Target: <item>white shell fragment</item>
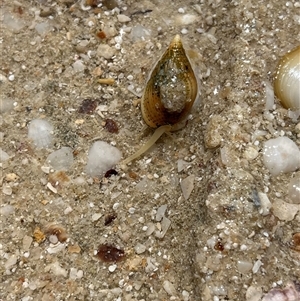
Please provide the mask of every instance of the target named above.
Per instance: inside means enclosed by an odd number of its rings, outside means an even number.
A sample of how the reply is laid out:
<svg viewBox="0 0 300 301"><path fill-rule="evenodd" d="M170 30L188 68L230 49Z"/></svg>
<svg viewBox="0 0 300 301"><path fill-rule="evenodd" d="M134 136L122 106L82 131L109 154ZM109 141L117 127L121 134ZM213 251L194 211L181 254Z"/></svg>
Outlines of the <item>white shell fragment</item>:
<svg viewBox="0 0 300 301"><path fill-rule="evenodd" d="M45 272L47 272L51 271L54 275L59 276L67 277L68 273L66 269L62 268L59 263L59 262L55 261L57 262L54 262L50 264L45 267Z"/></svg>
<svg viewBox="0 0 300 301"><path fill-rule="evenodd" d="M260 206L259 213L264 216L268 215L270 212L270 208L271 210L272 205L268 197L265 193L259 192L258 191L258 195L260 202Z"/></svg>
<svg viewBox="0 0 300 301"><path fill-rule="evenodd" d="M91 147L89 151L87 164L86 169L86 173L90 176L94 177L95 176L101 176L107 171L112 168L121 160L122 154L117 148L103 141L96 141Z"/></svg>
<svg viewBox="0 0 300 301"><path fill-rule="evenodd" d="M176 296L177 294L176 290L174 286L170 281L166 280L163 283L163 287L168 294L168 295L172 296Z"/></svg>
<svg viewBox="0 0 300 301"><path fill-rule="evenodd" d="M281 200L277 199L276 198L273 202L272 200L272 211L275 216L281 220L286 221L292 221L295 217L297 213L300 209L300 205L296 204L290 204Z"/></svg>
<svg viewBox="0 0 300 301"><path fill-rule="evenodd" d="M190 175L181 181L180 184L183 195L186 201L188 199L194 187L194 183L195 177L194 175Z"/></svg>
<svg viewBox="0 0 300 301"><path fill-rule="evenodd" d="M74 160L73 155L72 149L69 147L62 147L62 148L58 150L51 153L47 158L46 162L52 166L55 170L65 170L65 171L69 169L73 163Z"/></svg>
<svg viewBox="0 0 300 301"><path fill-rule="evenodd" d="M38 148L46 148L51 146L52 144L52 137L53 127L48 121L40 119L35 119L30 122L28 129L28 138L32 140L33 140L34 145Z"/></svg>
<svg viewBox="0 0 300 301"><path fill-rule="evenodd" d="M165 214L167 207L167 205L165 204L161 206L160 206L157 211L155 219L157 220L155 221L161 221L162 219Z"/></svg>
<svg viewBox="0 0 300 301"><path fill-rule="evenodd" d="M300 167L300 151L297 145L290 138L286 137L280 137L268 140L264 145L263 152L263 161L265 165L273 176L277 176L281 173L285 173L294 171Z"/></svg>
<svg viewBox="0 0 300 301"><path fill-rule="evenodd" d="M9 159L10 157L7 153L0 148L0 162L3 162Z"/></svg>

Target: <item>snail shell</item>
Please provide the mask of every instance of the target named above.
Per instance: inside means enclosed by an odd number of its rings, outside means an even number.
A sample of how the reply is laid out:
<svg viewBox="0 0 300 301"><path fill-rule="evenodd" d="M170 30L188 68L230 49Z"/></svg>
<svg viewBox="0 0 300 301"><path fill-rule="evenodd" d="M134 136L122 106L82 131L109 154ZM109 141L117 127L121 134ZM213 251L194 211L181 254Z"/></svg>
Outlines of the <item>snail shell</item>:
<svg viewBox="0 0 300 301"><path fill-rule="evenodd" d="M172 125L172 131L178 128L173 126L186 119L190 111L197 96L198 90L197 80L189 60L184 49L180 36L176 35L165 52L152 71L146 85L141 103L141 109L144 120L149 127L156 128L163 125Z"/></svg>
<svg viewBox="0 0 300 301"><path fill-rule="evenodd" d="M146 85L141 103L141 109L143 118L146 124L151 127L156 129L150 139L135 153L123 161L125 165L133 160L137 158L149 149L164 133L177 130L185 126L186 120L197 97L198 93L198 87L197 80L189 60L184 49L180 36L176 35L165 52L155 66L152 71Z"/></svg>
<svg viewBox="0 0 300 301"><path fill-rule="evenodd" d="M274 91L276 96L277 96L284 107L293 111L300 110L300 45L298 47L289 52L282 57L278 65L274 81Z"/></svg>

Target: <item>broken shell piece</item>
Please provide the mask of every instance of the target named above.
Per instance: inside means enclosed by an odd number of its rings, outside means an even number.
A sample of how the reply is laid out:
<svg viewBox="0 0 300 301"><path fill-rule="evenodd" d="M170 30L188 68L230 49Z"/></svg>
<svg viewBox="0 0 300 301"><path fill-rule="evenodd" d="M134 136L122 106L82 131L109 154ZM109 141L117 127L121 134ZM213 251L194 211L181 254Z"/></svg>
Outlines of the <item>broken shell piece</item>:
<svg viewBox="0 0 300 301"><path fill-rule="evenodd" d="M194 187L194 183L195 177L194 175L190 175L181 181L180 184L183 195L186 201L188 199Z"/></svg>

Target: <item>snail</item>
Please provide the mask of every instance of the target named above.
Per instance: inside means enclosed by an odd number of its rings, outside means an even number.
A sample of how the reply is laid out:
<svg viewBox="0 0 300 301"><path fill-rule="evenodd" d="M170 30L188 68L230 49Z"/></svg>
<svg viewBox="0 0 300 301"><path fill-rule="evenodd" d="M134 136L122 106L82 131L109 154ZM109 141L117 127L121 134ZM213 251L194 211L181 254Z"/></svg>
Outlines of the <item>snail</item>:
<svg viewBox="0 0 300 301"><path fill-rule="evenodd" d="M190 62L187 56L181 40L180 36L176 35L165 52L154 67L146 84L141 103L141 110L144 121L150 127L156 129L151 138L135 153L123 161L123 164L126 164L137 158L149 149L164 133L178 130L182 128L186 125L187 118L197 97L198 91L198 87L197 80Z"/></svg>
<svg viewBox="0 0 300 301"><path fill-rule="evenodd" d="M275 94L279 99L282 104L286 109L290 109L293 111L300 110L300 45L294 49L283 56L279 62L276 72L274 82L274 90Z"/></svg>

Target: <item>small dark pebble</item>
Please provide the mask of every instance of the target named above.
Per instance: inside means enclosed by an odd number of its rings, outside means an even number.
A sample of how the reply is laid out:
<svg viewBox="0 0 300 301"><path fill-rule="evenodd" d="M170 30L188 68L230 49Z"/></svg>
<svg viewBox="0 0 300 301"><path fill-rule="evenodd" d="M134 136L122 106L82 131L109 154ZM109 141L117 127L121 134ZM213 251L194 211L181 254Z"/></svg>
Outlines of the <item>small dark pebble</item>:
<svg viewBox="0 0 300 301"><path fill-rule="evenodd" d="M118 131L118 126L116 122L114 120L110 119L106 119L106 121L104 127L108 132L113 133L118 133L119 129Z"/></svg>
<svg viewBox="0 0 300 301"><path fill-rule="evenodd" d="M215 244L214 248L215 250L222 251L224 250L224 248L223 244L219 241Z"/></svg>
<svg viewBox="0 0 300 301"><path fill-rule="evenodd" d="M112 214L108 214L105 218L104 225L106 226L113 222L117 217L118 216L114 213Z"/></svg>
<svg viewBox="0 0 300 301"><path fill-rule="evenodd" d="M105 262L117 262L122 260L125 258L125 254L124 250L117 248L111 245L101 244L98 248L96 256L101 260Z"/></svg>
<svg viewBox="0 0 300 301"><path fill-rule="evenodd" d="M101 31L98 31L96 35L97 35L97 37L101 39L105 39L106 37L106 35L104 31L100 30Z"/></svg>
<svg viewBox="0 0 300 301"><path fill-rule="evenodd" d="M88 99L84 99L82 102L82 103L78 110L79 113L88 114L92 114L95 110L98 104L98 101L96 100Z"/></svg>
<svg viewBox="0 0 300 301"><path fill-rule="evenodd" d="M104 174L105 178L108 178L114 175L118 175L118 172L116 170L112 169L111 169L107 171L106 170L105 176Z"/></svg>

